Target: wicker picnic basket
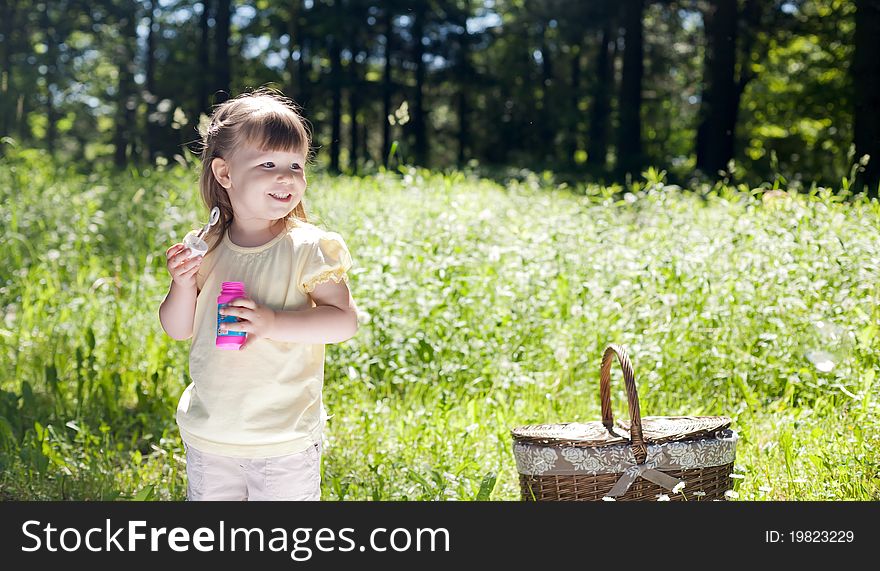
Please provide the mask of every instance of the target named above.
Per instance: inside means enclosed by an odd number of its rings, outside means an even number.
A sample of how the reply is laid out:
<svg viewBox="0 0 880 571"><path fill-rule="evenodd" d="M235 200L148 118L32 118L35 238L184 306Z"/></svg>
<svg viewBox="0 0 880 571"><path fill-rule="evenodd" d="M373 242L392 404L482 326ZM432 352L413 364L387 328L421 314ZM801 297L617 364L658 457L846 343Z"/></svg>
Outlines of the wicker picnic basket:
<svg viewBox="0 0 880 571"><path fill-rule="evenodd" d="M641 417L639 401L632 367L626 349L612 343L604 352L600 374L601 422L531 425L514 428L511 432L514 442L514 453L520 478L521 496L524 501L648 500L668 499L672 501L725 499L725 492L731 489L731 474L734 463L737 434L729 428L732 419L723 416ZM615 422L612 413L610 384L612 359L616 355L622 369L628 398L630 422Z"/></svg>

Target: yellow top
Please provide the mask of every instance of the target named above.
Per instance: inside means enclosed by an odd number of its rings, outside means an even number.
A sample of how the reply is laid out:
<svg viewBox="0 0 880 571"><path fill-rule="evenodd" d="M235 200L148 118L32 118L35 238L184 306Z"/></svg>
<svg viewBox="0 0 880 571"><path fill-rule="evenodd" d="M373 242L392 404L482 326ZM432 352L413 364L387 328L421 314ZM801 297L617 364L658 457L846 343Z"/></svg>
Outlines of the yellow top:
<svg viewBox="0 0 880 571"><path fill-rule="evenodd" d="M249 340L246 350L226 350L215 347L217 328L217 302L222 282L243 281L247 296L259 304L278 310L297 310L313 306L308 294L317 284L331 280L348 283L347 271L353 263L341 235L298 220L289 223L286 230L267 243L256 247L241 247L231 241L227 231L219 245L205 256L196 278L200 292L197 299L190 357L190 375L193 382L184 390L178 405L176 418L184 441L195 448L210 453L236 457L266 457L297 453L320 441L326 415L322 401L324 345L281 342L265 338Z"/></svg>

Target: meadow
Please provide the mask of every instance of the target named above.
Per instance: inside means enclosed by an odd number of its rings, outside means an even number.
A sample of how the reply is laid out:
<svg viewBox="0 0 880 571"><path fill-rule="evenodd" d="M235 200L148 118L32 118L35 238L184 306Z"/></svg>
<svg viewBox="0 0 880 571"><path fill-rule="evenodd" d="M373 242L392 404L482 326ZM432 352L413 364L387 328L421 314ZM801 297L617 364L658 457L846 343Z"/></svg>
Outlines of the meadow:
<svg viewBox="0 0 880 571"><path fill-rule="evenodd" d="M316 224L342 234L354 258L349 283L360 312L360 330L349 342L326 346L325 401L329 414L323 463L324 500L519 500L519 489L509 430L522 424L599 420L599 368L603 350L610 342L626 346L634 366L643 415L728 415L739 435L733 500L880 500L880 382L880 204L849 192L847 178L839 186L786 194L778 179L756 189L726 181L680 189L653 168L627 187L559 184L550 173L521 172L504 183L472 173L403 168L362 177L310 174L305 206ZM164 251L208 218L196 192L197 165L184 159L153 168L80 172L35 150L13 150L0 161L0 308L0 499L98 499L182 500L186 486L183 448L173 419L178 397L188 382L188 342L174 341L161 330L157 310L169 286ZM615 416L627 418L622 376L616 364L613 372Z"/></svg>

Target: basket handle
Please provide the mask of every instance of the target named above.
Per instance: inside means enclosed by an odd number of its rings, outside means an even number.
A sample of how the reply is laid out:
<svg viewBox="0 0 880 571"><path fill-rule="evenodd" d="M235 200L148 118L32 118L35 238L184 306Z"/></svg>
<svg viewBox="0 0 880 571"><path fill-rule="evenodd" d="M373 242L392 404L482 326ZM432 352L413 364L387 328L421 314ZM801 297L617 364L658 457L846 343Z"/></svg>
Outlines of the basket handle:
<svg viewBox="0 0 880 571"><path fill-rule="evenodd" d="M625 347L614 344L610 344L606 349L603 355L600 377L600 390L602 422L608 431L612 432L614 424L610 393L610 388L612 356L616 355L622 369L627 393L631 424L630 429L632 450L636 459L637 463L641 464L645 462L647 455L647 448L643 436L639 401L632 366Z"/></svg>

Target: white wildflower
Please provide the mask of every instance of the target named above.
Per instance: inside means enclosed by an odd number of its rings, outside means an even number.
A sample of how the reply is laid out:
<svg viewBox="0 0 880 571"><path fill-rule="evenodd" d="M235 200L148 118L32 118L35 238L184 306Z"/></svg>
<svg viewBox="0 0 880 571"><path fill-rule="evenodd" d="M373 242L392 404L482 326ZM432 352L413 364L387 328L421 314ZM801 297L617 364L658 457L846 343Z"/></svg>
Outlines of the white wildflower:
<svg viewBox="0 0 880 571"><path fill-rule="evenodd" d="M570 351L568 347L564 346L559 346L555 351L554 355L557 361L561 363L567 361L570 355Z"/></svg>

